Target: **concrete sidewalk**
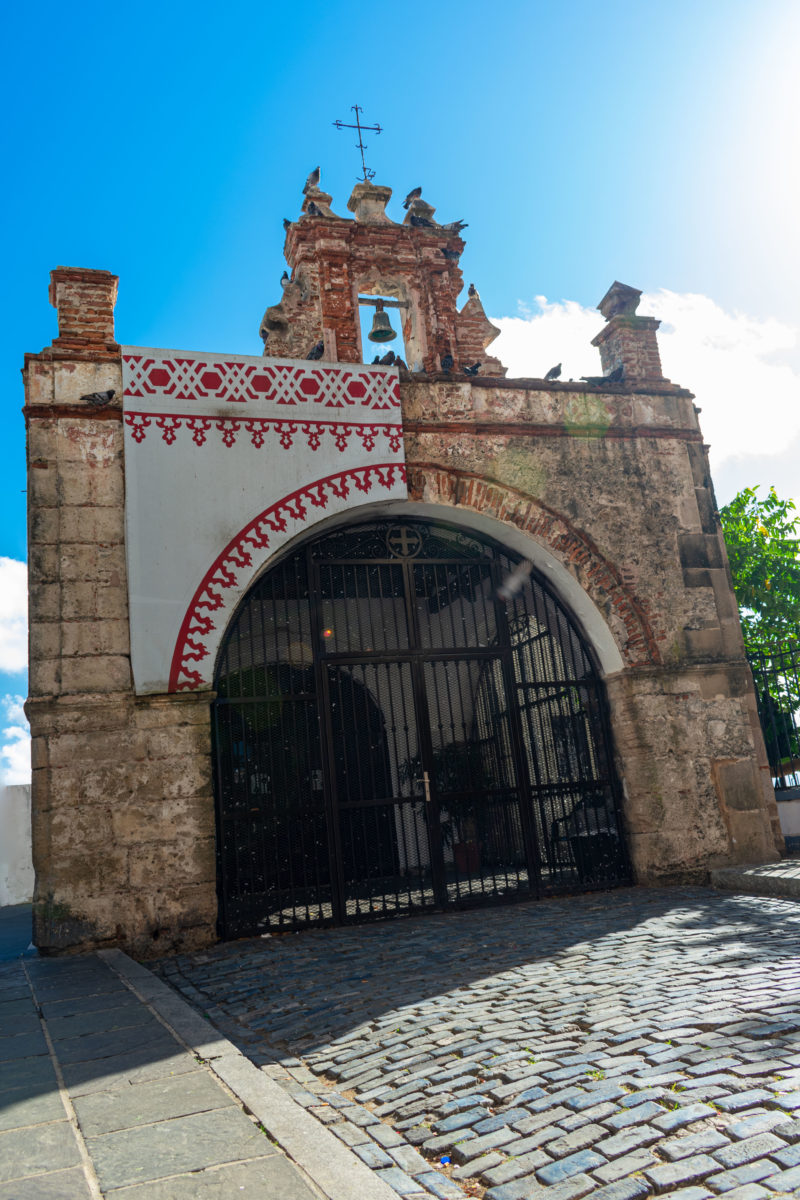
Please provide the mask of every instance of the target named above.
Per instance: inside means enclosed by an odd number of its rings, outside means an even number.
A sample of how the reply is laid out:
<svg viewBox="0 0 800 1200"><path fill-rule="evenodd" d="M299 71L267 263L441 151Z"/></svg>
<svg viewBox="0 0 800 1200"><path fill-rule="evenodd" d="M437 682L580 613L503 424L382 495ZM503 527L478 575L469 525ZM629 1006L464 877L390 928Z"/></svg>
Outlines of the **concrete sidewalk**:
<svg viewBox="0 0 800 1200"><path fill-rule="evenodd" d="M289 1200L398 1200L345 1146L304 1111L168 987L118 950L52 960L29 956L0 963L0 1200L97 1200L102 1197L137 1200L219 1200L230 1197Z"/></svg>

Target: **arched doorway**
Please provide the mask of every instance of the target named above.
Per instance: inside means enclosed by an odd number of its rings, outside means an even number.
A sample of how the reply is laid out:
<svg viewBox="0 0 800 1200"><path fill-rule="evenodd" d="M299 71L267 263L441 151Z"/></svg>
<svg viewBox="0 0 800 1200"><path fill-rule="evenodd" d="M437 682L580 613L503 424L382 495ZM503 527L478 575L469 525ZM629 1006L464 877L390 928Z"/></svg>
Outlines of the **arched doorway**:
<svg viewBox="0 0 800 1200"><path fill-rule="evenodd" d="M375 917L621 884L630 881L603 692L590 648L561 602L538 574L527 574L519 556L488 538L437 522L404 516L341 528L308 541L262 575L247 593L224 637L217 666L213 710L221 933L224 938L326 922L360 921ZM516 569L516 592L505 600L497 590Z"/></svg>

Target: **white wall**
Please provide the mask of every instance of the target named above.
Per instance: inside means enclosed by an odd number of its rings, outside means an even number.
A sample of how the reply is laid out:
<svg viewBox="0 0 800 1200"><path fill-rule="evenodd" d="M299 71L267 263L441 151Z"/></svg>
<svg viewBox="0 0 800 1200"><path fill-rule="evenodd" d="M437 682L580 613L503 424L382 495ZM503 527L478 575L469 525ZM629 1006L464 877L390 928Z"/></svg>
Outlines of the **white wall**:
<svg viewBox="0 0 800 1200"><path fill-rule="evenodd" d="M31 855L31 785L16 785L0 786L0 906L14 905L31 901L34 887L34 874Z"/></svg>

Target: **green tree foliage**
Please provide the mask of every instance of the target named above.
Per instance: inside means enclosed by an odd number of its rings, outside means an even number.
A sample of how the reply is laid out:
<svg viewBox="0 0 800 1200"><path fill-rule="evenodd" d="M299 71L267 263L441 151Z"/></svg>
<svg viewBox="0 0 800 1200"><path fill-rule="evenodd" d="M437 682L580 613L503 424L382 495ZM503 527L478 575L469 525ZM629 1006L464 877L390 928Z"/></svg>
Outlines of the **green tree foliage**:
<svg viewBox="0 0 800 1200"><path fill-rule="evenodd" d="M747 650L765 649L783 641L800 639L800 516L795 515L796 507L793 501L779 498L773 486L765 498L758 497L758 486L741 490L729 504L721 509L720 514Z"/></svg>

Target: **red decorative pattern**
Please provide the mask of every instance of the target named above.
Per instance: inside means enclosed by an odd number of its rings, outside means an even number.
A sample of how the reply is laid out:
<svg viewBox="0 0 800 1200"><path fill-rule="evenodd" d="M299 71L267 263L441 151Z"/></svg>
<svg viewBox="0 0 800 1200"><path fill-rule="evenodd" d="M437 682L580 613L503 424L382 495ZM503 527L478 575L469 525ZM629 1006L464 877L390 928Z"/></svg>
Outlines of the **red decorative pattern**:
<svg viewBox="0 0 800 1200"><path fill-rule="evenodd" d="M173 654L169 682L169 692L197 689L203 682L201 674L189 665L207 657L209 653L208 638L216 627L209 614L224 609L224 591L238 586L241 575L254 565L254 551L268 551L271 535L286 532L288 520L305 521L311 508L325 509L332 498L346 499L353 489L366 495L378 488L388 489L406 480L405 465L398 463L383 464L354 468L319 479L285 496L263 511L233 538L210 567L189 604L180 629Z"/></svg>
<svg viewBox="0 0 800 1200"><path fill-rule="evenodd" d="M155 358L140 354L127 354L122 356L125 369L125 395L131 397L155 396L177 400L213 399L217 401L245 403L249 400L270 400L282 405L314 404L329 408L355 407L380 411L400 407L399 380L396 371L378 368L356 369L343 365L321 367L303 363L281 364L256 363L232 359L216 359L185 357Z"/></svg>
<svg viewBox="0 0 800 1200"><path fill-rule="evenodd" d="M178 431L185 426L190 431L193 442L198 446L203 446L212 427L220 434L223 445L230 448L235 444L237 435L244 429L253 447L261 449L270 430L277 435L281 448L290 449L298 432L312 450L317 450L325 433L332 435L338 451L344 451L352 435L358 436L365 451L372 451L380 434L387 440L390 452L399 452L402 444L402 426L398 424L369 424L329 421L284 420L268 418L200 417L187 414L160 414L152 412L126 411L124 418L125 424L130 427L132 437L138 445L145 440L149 428L154 424L160 430L161 438L169 447L175 443Z"/></svg>

